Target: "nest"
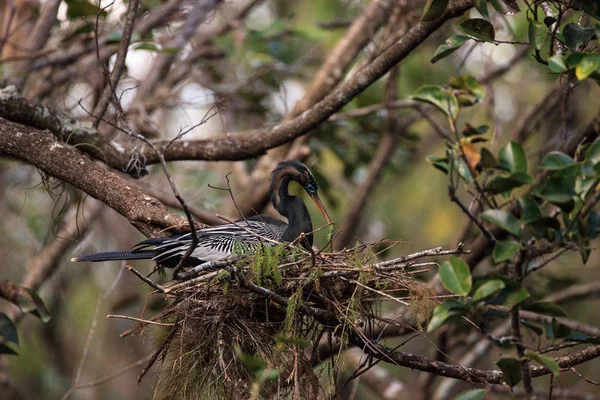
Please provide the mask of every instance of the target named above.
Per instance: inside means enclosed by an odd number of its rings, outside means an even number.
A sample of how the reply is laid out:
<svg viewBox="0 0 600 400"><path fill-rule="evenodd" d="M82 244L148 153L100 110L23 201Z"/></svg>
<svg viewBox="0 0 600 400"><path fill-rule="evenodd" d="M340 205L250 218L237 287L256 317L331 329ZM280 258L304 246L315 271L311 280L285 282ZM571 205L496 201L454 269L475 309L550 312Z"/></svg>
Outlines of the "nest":
<svg viewBox="0 0 600 400"><path fill-rule="evenodd" d="M418 300L419 309L411 310L427 318L436 304L435 297L428 287L415 279L415 275L428 270L408 267L428 266L435 263L415 263L417 258L441 254L441 249L434 249L386 262L377 262L375 249L390 243L379 242L336 253L314 252L289 246L263 246L249 255L183 272L185 279L163 287L153 284L156 293L170 300L164 310L122 335L141 332L148 324L163 325L161 343L147 366L140 374L140 380L150 367L157 361L156 398L172 399L223 398L283 398L293 393L295 398L316 398L327 391L314 367L321 362L317 350L319 342L339 348L357 340L369 340L364 333L368 327L381 323L381 300L396 300L399 294ZM334 357L329 357L329 368L320 368L320 374L330 374L334 380L341 368Z"/></svg>

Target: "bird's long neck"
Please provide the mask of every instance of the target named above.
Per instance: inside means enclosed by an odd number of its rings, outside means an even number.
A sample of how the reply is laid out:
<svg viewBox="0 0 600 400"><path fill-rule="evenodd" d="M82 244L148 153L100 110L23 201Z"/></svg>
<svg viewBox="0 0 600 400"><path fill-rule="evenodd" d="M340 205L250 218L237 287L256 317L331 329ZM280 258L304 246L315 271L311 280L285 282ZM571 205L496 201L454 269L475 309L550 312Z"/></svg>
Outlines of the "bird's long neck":
<svg viewBox="0 0 600 400"><path fill-rule="evenodd" d="M291 179L286 177L282 179L280 185L273 194L272 201L273 205L281 215L285 216L288 220L288 225L283 234L281 240L291 242L297 239L303 232L305 235L305 239L299 242L306 248L312 247L313 239L312 233L313 228L311 219L307 208L302 199L296 196L291 196L288 191L288 186Z"/></svg>

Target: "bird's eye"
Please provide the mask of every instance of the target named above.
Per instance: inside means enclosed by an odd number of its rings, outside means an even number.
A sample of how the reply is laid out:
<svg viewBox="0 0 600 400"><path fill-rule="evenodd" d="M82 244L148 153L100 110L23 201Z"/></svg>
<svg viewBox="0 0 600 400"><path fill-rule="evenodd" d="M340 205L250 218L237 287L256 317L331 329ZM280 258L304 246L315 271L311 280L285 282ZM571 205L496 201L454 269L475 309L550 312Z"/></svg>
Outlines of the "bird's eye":
<svg viewBox="0 0 600 400"><path fill-rule="evenodd" d="M316 186L311 183L310 183L305 186L305 190L311 195L317 194L316 193Z"/></svg>

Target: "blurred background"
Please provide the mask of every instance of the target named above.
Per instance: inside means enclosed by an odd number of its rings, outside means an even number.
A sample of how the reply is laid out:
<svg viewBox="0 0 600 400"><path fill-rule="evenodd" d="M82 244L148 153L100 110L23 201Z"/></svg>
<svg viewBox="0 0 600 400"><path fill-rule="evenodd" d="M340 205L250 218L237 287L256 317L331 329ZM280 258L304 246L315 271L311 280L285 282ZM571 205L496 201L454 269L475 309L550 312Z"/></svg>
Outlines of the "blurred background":
<svg viewBox="0 0 600 400"><path fill-rule="evenodd" d="M470 42L434 65L430 61L437 47L457 30L449 23L437 31L398 65L391 99L398 105L385 107L386 79L375 83L327 121L294 144L294 154L312 169L320 186L320 195L337 227L347 226L350 234L341 247L388 238L402 242L379 255L385 259L437 246L452 247L470 237L467 218L448 198L448 178L425 161L428 155L444 156L445 146L436 129L448 129L444 115L431 110L415 119L410 97L422 84L446 84L452 75L469 74L485 82L485 100L461 113L462 122L491 126L487 146L495 153L517 134L534 166L546 142L582 127L598 112L600 89L592 80L583 81L569 96L561 96L561 80L533 59L527 45ZM140 317L156 312L163 305L147 298L148 288L116 262L74 265L68 258L86 253L129 248L144 238L126 219L98 202L20 162L0 158L0 278L20 283L51 243L59 243L53 273L38 291L53 317L47 324L29 314L19 324L18 356L3 356L0 368L23 399L43 398L104 399L152 398L154 379L153 370L137 385L137 375L161 336L160 328L148 327L142 336L119 338L135 321L105 318L109 313ZM252 1L234 0L215 2L192 34L185 37L186 19L196 8L195 2L182 0L173 14L162 11L167 19L136 35L127 55L125 72L116 90L127 119L149 138L169 139L204 120L184 136L186 140L212 137L277 124L293 111L327 58L351 25L372 3L359 0ZM11 32L0 51L0 81L20 80L23 95L80 119L87 119L105 85L97 64L113 67L114 54L97 61L94 40L95 34L119 44L127 3L121 0L99 2L103 10L97 25L98 4L94 1L9 0L0 5L0 32ZM260 193L266 174L259 169L270 165L263 158L237 162L179 161L168 165L180 193L202 223L216 222L215 213L234 220L240 216L228 193L208 186L226 187L228 173L233 195L246 215L263 211L278 216ZM528 283L532 292L542 296L572 283L598 281L598 256L594 251L584 267L578 254L561 257ZM400 37L420 19L424 1L398 1L385 12L397 20L379 30L371 27L372 42L363 48L348 67L349 75L371 62L385 46L385 38ZM19 74L28 53L24 44L43 9L59 3L56 22L50 27L46 54L38 55L27 75ZM159 164L151 166L141 180L122 174L128 180L182 214ZM527 17L525 12L510 16L497 15L493 20L497 41L527 42ZM571 318L598 323L596 297L572 307L564 306ZM358 379L340 397L359 399L382 395L367 381ZM437 377L387 365L390 376L413 385ZM424 334L407 343L404 350L435 357L435 349ZM99 125L116 147L134 148L136 143L104 122ZM560 387L576 390L583 386L593 399L600 395L597 385L561 376ZM174 1L142 0L141 7L149 15ZM597 381L600 364L592 361L577 370ZM476 367L492 370L499 354L492 350ZM365 188L365 180L372 180L362 207L353 210L353 202ZM324 226L324 220L311 203L307 201L315 226ZM68 394L73 384L92 382L106 379ZM142 272L152 271L151 262L133 263ZM326 231L316 233L316 246L324 246ZM3 302L2 311L14 316L16 307ZM394 139L381 144L386 133L391 131ZM378 153L382 166L373 166ZM349 357L348 372L356 367ZM415 399L422 394L406 392ZM299 186L291 190L302 196Z"/></svg>

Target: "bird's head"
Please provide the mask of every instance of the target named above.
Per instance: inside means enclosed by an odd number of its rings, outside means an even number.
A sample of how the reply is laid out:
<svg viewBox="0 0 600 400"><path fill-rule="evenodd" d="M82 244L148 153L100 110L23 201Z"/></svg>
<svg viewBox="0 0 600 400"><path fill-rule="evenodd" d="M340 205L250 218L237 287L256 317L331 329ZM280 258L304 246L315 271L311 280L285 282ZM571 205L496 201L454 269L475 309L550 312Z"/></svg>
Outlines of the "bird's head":
<svg viewBox="0 0 600 400"><path fill-rule="evenodd" d="M311 171L302 163L296 160L287 160L278 163L271 175L271 199L274 206L277 210L282 195L288 196L288 185L290 180L294 180L306 191L328 223L333 223L327 212L318 195L318 185Z"/></svg>

